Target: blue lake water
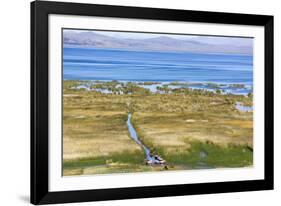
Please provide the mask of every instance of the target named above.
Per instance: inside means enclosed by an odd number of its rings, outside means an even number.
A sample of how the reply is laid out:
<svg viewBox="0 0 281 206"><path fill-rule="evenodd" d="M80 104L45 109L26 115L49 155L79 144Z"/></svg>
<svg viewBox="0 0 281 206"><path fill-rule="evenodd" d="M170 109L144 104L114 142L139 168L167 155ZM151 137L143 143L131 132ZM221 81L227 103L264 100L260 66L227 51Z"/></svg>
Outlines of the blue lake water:
<svg viewBox="0 0 281 206"><path fill-rule="evenodd" d="M252 87L253 79L253 56L212 54L208 54L180 52L161 52L139 51L134 51L110 49L76 48L63 48L63 78L67 80L108 80L131 81L147 81L170 82L176 81L183 82L209 82L221 84L243 84Z"/></svg>

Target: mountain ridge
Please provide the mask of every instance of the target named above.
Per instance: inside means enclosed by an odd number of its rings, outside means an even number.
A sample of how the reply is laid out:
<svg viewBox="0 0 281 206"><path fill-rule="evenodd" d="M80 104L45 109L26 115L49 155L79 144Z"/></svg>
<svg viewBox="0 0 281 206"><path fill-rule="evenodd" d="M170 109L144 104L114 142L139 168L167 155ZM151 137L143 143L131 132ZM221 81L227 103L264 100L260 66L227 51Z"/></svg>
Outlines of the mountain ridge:
<svg viewBox="0 0 281 206"><path fill-rule="evenodd" d="M65 47L81 47L108 48L136 50L162 51L188 52L201 53L212 53L229 54L252 55L252 47L248 46L230 45L217 45L200 42L195 39L178 39L170 37L164 36L155 37L142 39L126 38L121 38L109 36L104 35L89 31L83 32L64 31L63 36L63 42Z"/></svg>

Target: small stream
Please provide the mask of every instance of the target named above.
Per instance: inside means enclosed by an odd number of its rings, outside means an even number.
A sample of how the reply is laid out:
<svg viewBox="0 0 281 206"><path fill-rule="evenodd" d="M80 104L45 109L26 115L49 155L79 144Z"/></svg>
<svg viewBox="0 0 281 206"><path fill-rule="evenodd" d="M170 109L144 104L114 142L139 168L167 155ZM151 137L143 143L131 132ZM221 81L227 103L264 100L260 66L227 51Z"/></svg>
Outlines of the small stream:
<svg viewBox="0 0 281 206"><path fill-rule="evenodd" d="M132 114L130 113L128 113L127 125L130 136L136 143L142 147L145 153L146 157L146 161L147 163L152 165L157 164L164 164L159 159L160 157L156 155L152 155L150 151L139 139L136 131L133 126L131 122L131 118Z"/></svg>

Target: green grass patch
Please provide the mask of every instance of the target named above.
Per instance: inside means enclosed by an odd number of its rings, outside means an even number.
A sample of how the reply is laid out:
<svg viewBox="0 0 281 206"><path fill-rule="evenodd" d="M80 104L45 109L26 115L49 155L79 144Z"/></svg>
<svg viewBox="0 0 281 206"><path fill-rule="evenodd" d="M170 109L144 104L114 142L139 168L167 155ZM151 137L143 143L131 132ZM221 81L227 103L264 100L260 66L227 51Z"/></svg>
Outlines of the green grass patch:
<svg viewBox="0 0 281 206"><path fill-rule="evenodd" d="M75 168L83 169L87 167L95 166L100 165L104 165L114 163L118 163L123 164L121 163L128 164L143 164L145 157L144 153L140 151L141 152L125 152L113 154L109 156L100 156L91 158L87 158L71 160L67 160L63 162L63 168L67 170L68 169L77 169Z"/></svg>
<svg viewBox="0 0 281 206"><path fill-rule="evenodd" d="M158 150L159 154L163 156L163 158L167 160L168 163L172 165L181 164L186 164L194 167L198 166L199 163L203 163L210 167L215 167L213 168L222 167L240 167L251 166L253 163L253 152L251 148L247 146L234 145L222 146L217 145L212 143L205 143L194 141L195 142L190 142L191 146L188 150L184 151L180 151L173 153L166 153L163 148Z"/></svg>

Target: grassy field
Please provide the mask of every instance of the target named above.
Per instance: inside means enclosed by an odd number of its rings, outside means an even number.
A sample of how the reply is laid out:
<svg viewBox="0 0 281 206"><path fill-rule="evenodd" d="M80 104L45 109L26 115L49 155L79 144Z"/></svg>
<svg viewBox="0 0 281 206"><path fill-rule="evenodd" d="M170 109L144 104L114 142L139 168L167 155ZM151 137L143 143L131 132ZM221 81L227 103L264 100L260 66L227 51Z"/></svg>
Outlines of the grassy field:
<svg viewBox="0 0 281 206"><path fill-rule="evenodd" d="M77 89L81 82L75 81L64 81L63 110L63 175L79 175L113 173L151 171L210 168L251 166L253 162L253 112L239 112L235 107L236 102L240 102L244 105L252 105L252 97L239 95L223 95L218 92L207 92L202 90L176 89L172 91L164 87L159 89L162 93L153 93L132 83L117 87L118 82L102 83L98 85L92 85L90 90L83 88ZM144 164L145 155L141 147L130 138L126 124L128 111L132 113L132 122L142 142L154 153L158 154L167 161L167 167L157 166L148 166ZM108 89L115 92L104 94L94 89Z"/></svg>

